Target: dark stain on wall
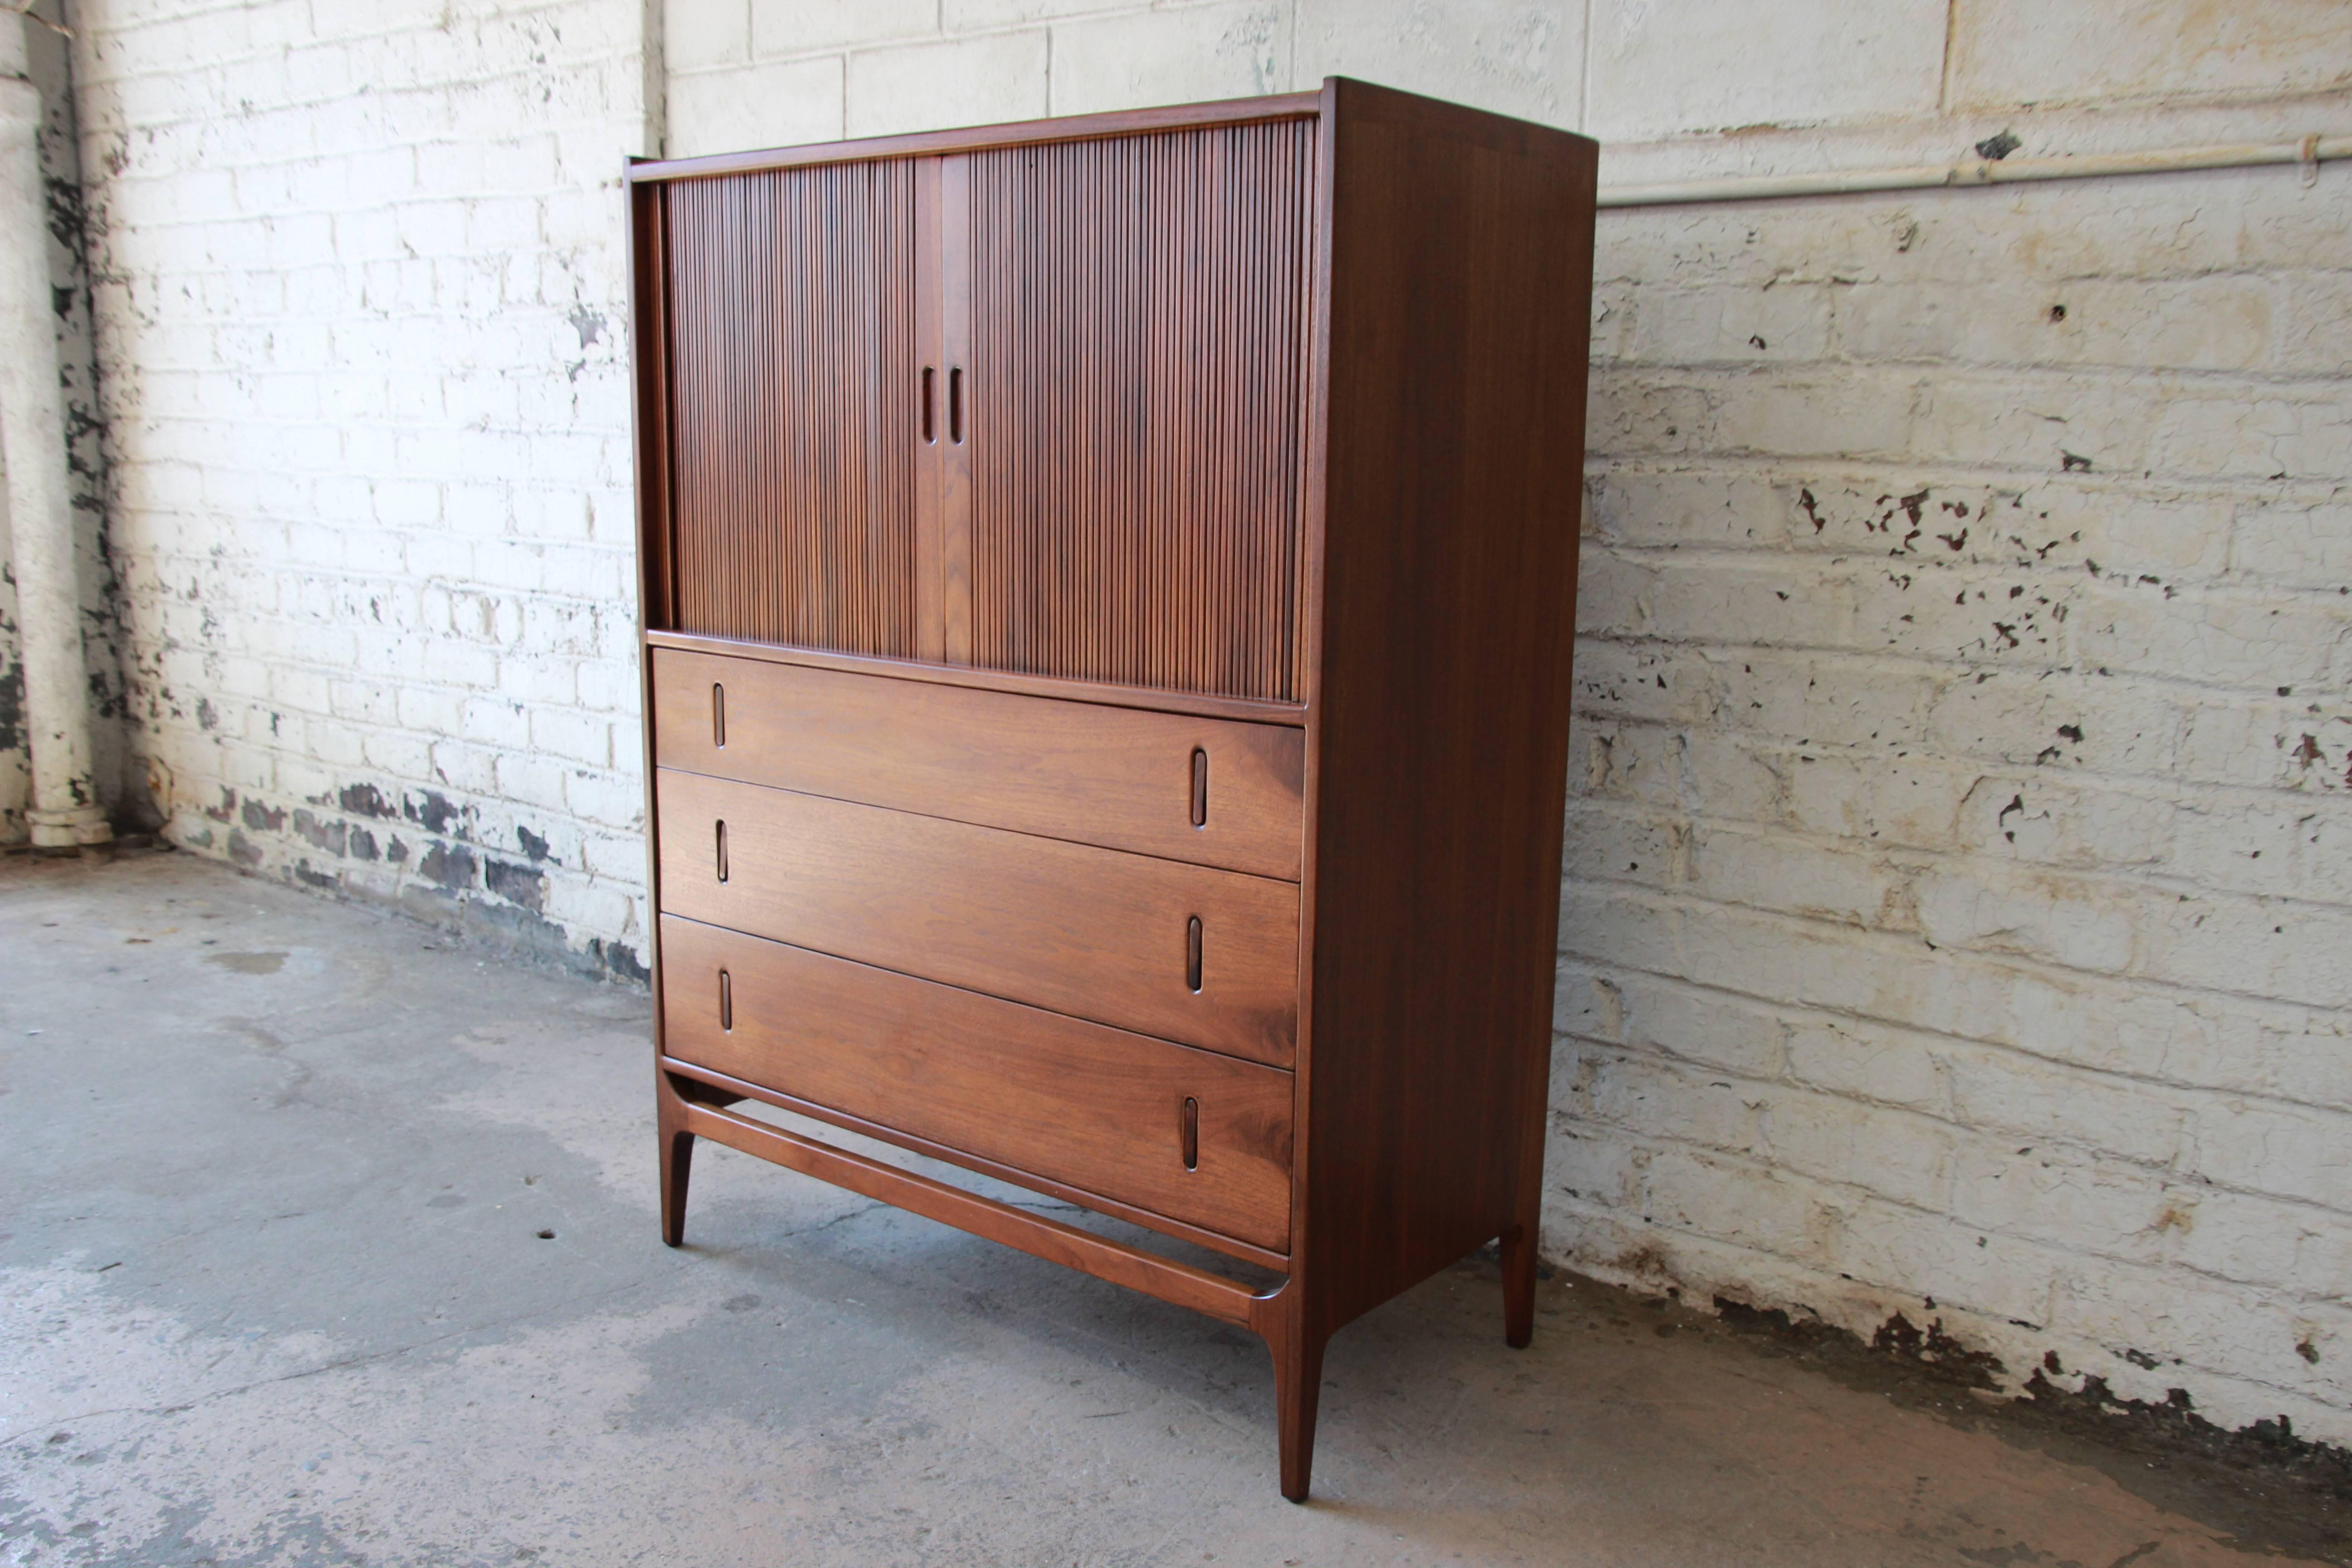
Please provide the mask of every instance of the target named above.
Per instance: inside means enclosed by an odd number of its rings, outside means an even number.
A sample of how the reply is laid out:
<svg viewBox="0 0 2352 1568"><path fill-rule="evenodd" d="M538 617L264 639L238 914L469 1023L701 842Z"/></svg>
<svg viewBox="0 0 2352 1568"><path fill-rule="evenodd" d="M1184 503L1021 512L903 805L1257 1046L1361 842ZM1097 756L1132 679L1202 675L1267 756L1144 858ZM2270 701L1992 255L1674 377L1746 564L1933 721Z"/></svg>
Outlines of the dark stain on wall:
<svg viewBox="0 0 2352 1568"><path fill-rule="evenodd" d="M461 806L436 791L426 790L416 795L404 795L402 804L402 816L435 835L449 835L454 828L460 837L466 836L466 828L473 815L472 808Z"/></svg>
<svg viewBox="0 0 2352 1568"><path fill-rule="evenodd" d="M315 847L339 857L347 855L350 832L348 823L339 819L331 823L321 819L306 808L297 808L293 814L292 821L295 833Z"/></svg>
<svg viewBox="0 0 2352 1568"><path fill-rule="evenodd" d="M224 846L228 859L249 871L260 871L272 861L265 837L281 841L276 874L297 885L341 897L388 902L417 919L478 939L487 946L589 977L647 985L651 971L636 948L596 938L577 948L567 930L545 915L550 891L548 867L562 865L548 837L522 824L514 829L523 858L515 860L484 853L474 840L478 811L431 789L402 794L396 802L373 783L343 785L289 809L223 788L219 805L204 808L206 818L235 826ZM410 867L415 875L391 894L347 877L337 862ZM420 845L365 824L404 821L424 830ZM179 838L191 849L214 849L210 830L183 831Z"/></svg>
<svg viewBox="0 0 2352 1568"><path fill-rule="evenodd" d="M471 848L437 841L431 845L418 863L418 875L453 892L470 889L475 884L476 858Z"/></svg>
<svg viewBox="0 0 2352 1568"><path fill-rule="evenodd" d="M23 729L25 686L22 663L11 661L0 673L0 752L22 750L26 743ZM0 624L0 632L11 632L12 627Z"/></svg>
<svg viewBox="0 0 2352 1568"><path fill-rule="evenodd" d="M2187 1391L2174 1388L2161 1402L2119 1398L2097 1375L2084 1375L2077 1391L2052 1381L2066 1374L2055 1352L2047 1352L2014 1399L1987 1401L2003 1368L1997 1357L1959 1345L1935 1321L1923 1331L1898 1312L1866 1341L1804 1314L1759 1309L1717 1296L1712 1321L1659 1300L1641 1303L1694 1332L1728 1332L1765 1353L1810 1363L1845 1384L1969 1429L1990 1429L2006 1442L2099 1470L2128 1491L2222 1532L2238 1550L2336 1563L2352 1561L2352 1450L2297 1437L2285 1415L2228 1430L2198 1415ZM1614 1288L1579 1279L1573 1295L1607 1300Z"/></svg>
<svg viewBox="0 0 2352 1568"><path fill-rule="evenodd" d="M484 863L484 885L487 890L512 903L537 912L544 910L546 881L544 873L535 868L487 858Z"/></svg>
<svg viewBox="0 0 2352 1568"><path fill-rule="evenodd" d="M616 942L606 942L601 939L592 939L587 947L604 971L617 977L643 986L650 984L651 971L631 946Z"/></svg>
<svg viewBox="0 0 2352 1568"><path fill-rule="evenodd" d="M344 786L338 792L337 800L341 810L347 814L383 820L396 819L399 815L397 808L372 784L360 784Z"/></svg>

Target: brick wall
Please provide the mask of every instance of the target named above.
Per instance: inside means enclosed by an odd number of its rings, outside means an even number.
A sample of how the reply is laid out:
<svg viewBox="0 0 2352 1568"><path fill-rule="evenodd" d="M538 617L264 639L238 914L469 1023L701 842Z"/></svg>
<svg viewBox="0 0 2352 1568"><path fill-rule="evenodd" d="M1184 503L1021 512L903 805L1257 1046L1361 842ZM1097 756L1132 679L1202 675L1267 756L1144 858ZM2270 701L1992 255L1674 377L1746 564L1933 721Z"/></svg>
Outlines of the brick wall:
<svg viewBox="0 0 2352 1568"><path fill-rule="evenodd" d="M1608 1275L1813 1312L1871 1335L1897 1310L2027 1374L2044 1361L2145 1399L2179 1388L2231 1427L2286 1414L2305 1434L2352 1436L2352 293L2345 172L2308 190L2287 170L1614 214L1602 219L1598 319L1547 1243Z"/></svg>
<svg viewBox="0 0 2352 1568"><path fill-rule="evenodd" d="M315 887L389 900L592 967L642 973L644 857L636 709L621 174L625 154L649 151L644 14L634 5L255 4L204 7L85 1L75 7L77 74L112 468L112 541L129 611L123 671L152 801L182 846Z"/></svg>
<svg viewBox="0 0 2352 1568"><path fill-rule="evenodd" d="M2352 1442L2352 175L2333 165L2308 189L2290 169L1603 214L1547 1251L1598 1274L2000 1358L2005 1384L2100 1376L2120 1394ZM137 741L184 844L627 969L642 928L629 607L617 160L666 112L672 153L1290 88L1343 70L1603 136L1605 182L1948 160L2006 131L2028 155L2352 132L2352 46L2331 3L2120 11L2090 0L1784 4L1728 30L1720 5L1384 0L1145 5L1045 0L670 0L649 37L635 3L514 7L369 9L366 36L317 37L303 7L257 3L188 17L90 4L79 58ZM666 50L666 96L641 86Z"/></svg>

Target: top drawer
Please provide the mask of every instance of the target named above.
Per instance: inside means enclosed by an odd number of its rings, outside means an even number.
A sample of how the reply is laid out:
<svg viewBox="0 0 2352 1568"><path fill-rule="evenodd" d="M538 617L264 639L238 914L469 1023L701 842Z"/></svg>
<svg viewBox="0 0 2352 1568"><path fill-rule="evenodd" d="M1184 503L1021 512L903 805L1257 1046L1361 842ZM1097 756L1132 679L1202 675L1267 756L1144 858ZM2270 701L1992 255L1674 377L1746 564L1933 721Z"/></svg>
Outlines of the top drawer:
<svg viewBox="0 0 2352 1568"><path fill-rule="evenodd" d="M1156 712L666 648L651 648L656 765L1286 879L1301 877L1303 732L1296 728Z"/></svg>

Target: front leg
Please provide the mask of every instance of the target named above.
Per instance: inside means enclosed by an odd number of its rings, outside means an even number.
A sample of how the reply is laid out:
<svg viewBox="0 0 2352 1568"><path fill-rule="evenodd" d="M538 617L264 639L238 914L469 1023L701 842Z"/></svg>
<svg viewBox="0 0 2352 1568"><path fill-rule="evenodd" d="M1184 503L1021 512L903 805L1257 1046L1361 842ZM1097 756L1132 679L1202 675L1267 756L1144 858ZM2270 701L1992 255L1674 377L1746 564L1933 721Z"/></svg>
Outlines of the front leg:
<svg viewBox="0 0 2352 1568"><path fill-rule="evenodd" d="M657 1071L657 1131L662 1236L666 1245L675 1247L682 1245L691 1162L695 1135L686 1129L686 1104L666 1072Z"/></svg>

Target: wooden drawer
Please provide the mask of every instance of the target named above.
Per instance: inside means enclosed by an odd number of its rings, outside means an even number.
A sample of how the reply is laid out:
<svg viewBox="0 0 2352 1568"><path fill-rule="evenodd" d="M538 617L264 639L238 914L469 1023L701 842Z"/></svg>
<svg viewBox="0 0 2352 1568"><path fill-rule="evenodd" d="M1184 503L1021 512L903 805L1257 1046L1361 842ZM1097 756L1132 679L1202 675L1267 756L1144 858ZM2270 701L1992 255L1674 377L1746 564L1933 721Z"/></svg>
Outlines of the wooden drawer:
<svg viewBox="0 0 2352 1568"><path fill-rule="evenodd" d="M1155 712L671 649L653 648L654 747L657 765L1294 880L1301 872L1303 732L1296 728ZM1201 824L1194 818L1196 752L1202 778Z"/></svg>
<svg viewBox="0 0 2352 1568"><path fill-rule="evenodd" d="M1297 884L679 772L656 771L661 909L704 921L1015 1001L1280 1066L1290 1065L1296 1041L1299 900ZM1193 989L1191 925L1200 921L1199 990Z"/></svg>
<svg viewBox="0 0 2352 1568"><path fill-rule="evenodd" d="M1279 1252L1288 1248L1293 1078L1291 1074L665 915L662 920L665 1048L668 1056L818 1106ZM1193 1165L1185 1164L1187 1100L1192 1104Z"/></svg>

